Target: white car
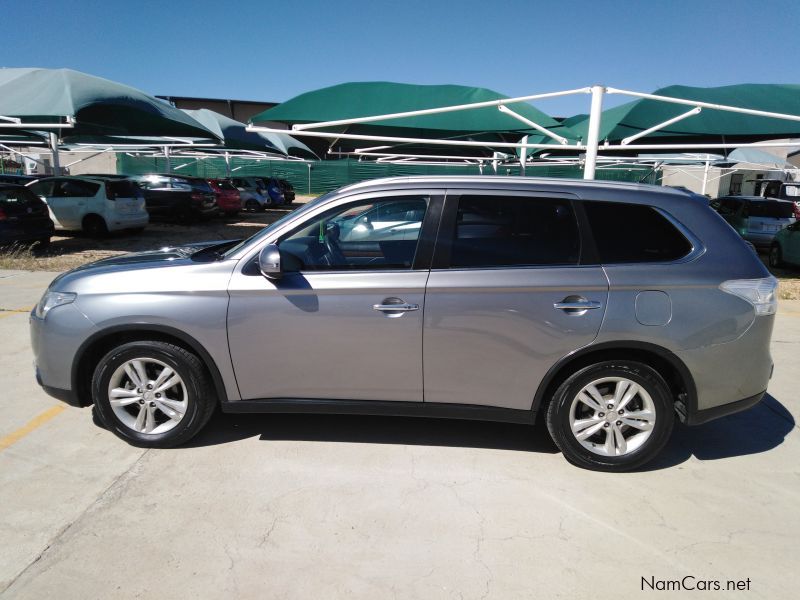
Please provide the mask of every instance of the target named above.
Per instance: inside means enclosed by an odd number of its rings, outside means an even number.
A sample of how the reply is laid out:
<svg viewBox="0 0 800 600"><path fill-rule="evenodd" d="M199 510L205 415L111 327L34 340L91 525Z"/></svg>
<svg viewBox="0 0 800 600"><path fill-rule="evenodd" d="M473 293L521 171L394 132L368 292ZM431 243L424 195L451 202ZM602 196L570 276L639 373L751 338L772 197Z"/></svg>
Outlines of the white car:
<svg viewBox="0 0 800 600"><path fill-rule="evenodd" d="M67 176L46 178L31 182L27 187L45 201L56 229L69 230L81 230L92 236L100 236L110 231L126 230L140 230L148 224L149 218L142 192L134 182L121 178L87 177Z"/></svg>

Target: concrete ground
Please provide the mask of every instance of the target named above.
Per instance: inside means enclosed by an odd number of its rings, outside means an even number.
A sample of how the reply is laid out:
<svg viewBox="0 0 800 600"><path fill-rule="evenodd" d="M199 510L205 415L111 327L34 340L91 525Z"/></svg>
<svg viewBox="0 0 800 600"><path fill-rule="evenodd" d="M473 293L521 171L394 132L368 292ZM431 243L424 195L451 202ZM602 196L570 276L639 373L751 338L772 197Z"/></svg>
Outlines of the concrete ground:
<svg viewBox="0 0 800 600"><path fill-rule="evenodd" d="M165 451L134 449L92 423L90 410L65 407L44 394L34 382L26 316L54 274L0 271L0 542L0 597L17 599L158 598L639 598L669 579L700 586L700 580L739 581L750 590L716 596L777 599L798 597L797 541L800 530L800 440L795 423L800 407L796 390L800 364L800 302L782 303L772 344L776 368L766 401L752 410L696 428L678 427L662 458L642 472L620 475L594 473L573 468L558 454L543 428L489 423L340 416L215 416L206 431L188 447Z"/></svg>

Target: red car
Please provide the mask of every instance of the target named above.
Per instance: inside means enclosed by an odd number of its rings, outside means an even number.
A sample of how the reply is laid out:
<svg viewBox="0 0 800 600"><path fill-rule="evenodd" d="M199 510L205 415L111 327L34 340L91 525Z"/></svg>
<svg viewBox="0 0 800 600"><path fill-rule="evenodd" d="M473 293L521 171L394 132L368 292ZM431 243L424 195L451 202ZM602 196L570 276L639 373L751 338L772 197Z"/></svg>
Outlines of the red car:
<svg viewBox="0 0 800 600"><path fill-rule="evenodd" d="M223 212L225 216L235 216L241 211L241 204L240 193L236 187L229 181L224 179L208 179L207 181L215 193L216 199L219 209Z"/></svg>

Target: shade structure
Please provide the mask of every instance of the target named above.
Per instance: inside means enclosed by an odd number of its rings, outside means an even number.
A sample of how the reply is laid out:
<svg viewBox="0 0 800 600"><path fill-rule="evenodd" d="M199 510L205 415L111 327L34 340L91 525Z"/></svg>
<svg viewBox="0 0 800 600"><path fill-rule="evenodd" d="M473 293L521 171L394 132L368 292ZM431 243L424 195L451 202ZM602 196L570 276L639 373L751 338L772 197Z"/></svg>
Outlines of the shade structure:
<svg viewBox="0 0 800 600"><path fill-rule="evenodd" d="M342 84L305 93L254 116L250 121L257 125L272 121L287 124L304 124L388 114L475 103L508 98L500 93L488 89L455 85L416 85L388 82L356 82ZM495 105L462 111L421 115L325 128L314 130L355 134L436 139L461 139L487 142L483 154L492 154L492 141L517 141L526 134L535 131L523 122L498 110ZM567 138L573 138L570 131L553 118L525 102L510 104L510 109L529 120ZM393 148L407 152L421 152L431 154L441 151L451 154L455 152L475 153L476 149L447 147L437 148L435 144L416 147L408 144L392 144ZM312 147L333 148L345 150L367 145L376 145L336 139L332 142L315 140L309 142Z"/></svg>
<svg viewBox="0 0 800 600"><path fill-rule="evenodd" d="M69 69L9 68L0 70L0 116L18 119L20 128L25 128L25 124L40 124L41 128L64 132L61 137L82 136L170 136L218 140L216 135L186 114L170 105L129 86ZM73 127L58 128L71 120Z"/></svg>
<svg viewBox="0 0 800 600"><path fill-rule="evenodd" d="M208 109L191 110L183 109L184 112L218 135L223 141L223 147L230 150L244 150L274 152L286 155L307 158L318 158L310 148L295 138L288 134L264 133L248 131L245 124Z"/></svg>
<svg viewBox="0 0 800 600"><path fill-rule="evenodd" d="M800 137L800 122L761 116L703 108L700 112L682 119L638 139L636 143L750 143L763 140ZM742 84L707 88L675 85L659 89L652 95L800 116L800 85L788 84ZM599 136L601 141L618 142L687 113L692 107L644 98L603 111ZM585 141L587 137L589 120L587 115L577 115L563 121L565 125Z"/></svg>

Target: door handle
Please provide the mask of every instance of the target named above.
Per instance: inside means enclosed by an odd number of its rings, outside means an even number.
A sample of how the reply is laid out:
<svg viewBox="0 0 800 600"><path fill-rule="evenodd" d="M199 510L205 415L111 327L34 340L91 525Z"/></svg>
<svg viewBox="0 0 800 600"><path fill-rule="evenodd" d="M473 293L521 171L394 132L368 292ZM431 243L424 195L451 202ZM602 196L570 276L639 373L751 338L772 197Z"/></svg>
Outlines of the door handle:
<svg viewBox="0 0 800 600"><path fill-rule="evenodd" d="M377 304L373 305L373 309L377 311L388 312L407 312L419 310L419 304L399 303L397 304Z"/></svg>
<svg viewBox="0 0 800 600"><path fill-rule="evenodd" d="M601 308L601 303L597 301L582 300L584 301L565 301L554 303L554 307L557 309L566 310L588 310Z"/></svg>

